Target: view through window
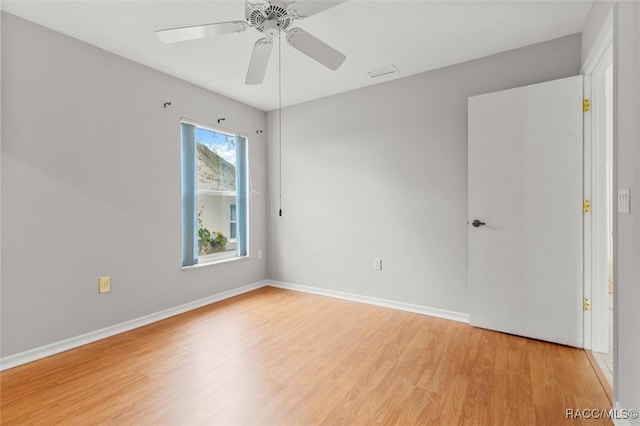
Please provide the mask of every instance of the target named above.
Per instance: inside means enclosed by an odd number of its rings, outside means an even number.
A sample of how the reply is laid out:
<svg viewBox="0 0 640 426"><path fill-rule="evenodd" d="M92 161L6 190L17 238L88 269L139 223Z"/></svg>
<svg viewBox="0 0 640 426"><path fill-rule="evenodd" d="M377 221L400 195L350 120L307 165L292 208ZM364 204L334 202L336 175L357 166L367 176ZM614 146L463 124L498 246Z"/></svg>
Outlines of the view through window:
<svg viewBox="0 0 640 426"><path fill-rule="evenodd" d="M182 123L183 165L183 241L185 248L183 252L183 266L246 255L246 138L221 132L187 123Z"/></svg>
<svg viewBox="0 0 640 426"><path fill-rule="evenodd" d="M198 222L198 256L236 250L235 231L231 226L231 206L236 206L236 137L196 127L197 167L197 200Z"/></svg>

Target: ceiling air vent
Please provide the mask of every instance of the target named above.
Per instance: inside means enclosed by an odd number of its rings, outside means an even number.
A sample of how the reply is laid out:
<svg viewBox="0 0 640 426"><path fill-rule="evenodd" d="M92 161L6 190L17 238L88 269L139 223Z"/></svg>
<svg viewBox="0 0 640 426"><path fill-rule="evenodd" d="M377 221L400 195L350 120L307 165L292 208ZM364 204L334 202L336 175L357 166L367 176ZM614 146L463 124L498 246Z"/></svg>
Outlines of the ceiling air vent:
<svg viewBox="0 0 640 426"><path fill-rule="evenodd" d="M380 67L379 67L366 71L367 73L372 79L391 74L398 73L398 69L394 66L396 65L390 64L392 65L388 65Z"/></svg>

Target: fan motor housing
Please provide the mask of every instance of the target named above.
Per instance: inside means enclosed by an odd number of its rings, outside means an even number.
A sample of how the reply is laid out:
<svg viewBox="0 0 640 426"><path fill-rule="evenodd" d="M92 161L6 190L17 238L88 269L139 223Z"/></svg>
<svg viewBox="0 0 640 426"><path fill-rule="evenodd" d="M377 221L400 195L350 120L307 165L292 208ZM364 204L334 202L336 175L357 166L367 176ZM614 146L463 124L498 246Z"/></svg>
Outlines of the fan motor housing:
<svg viewBox="0 0 640 426"><path fill-rule="evenodd" d="M293 19L289 14L286 8L277 4L272 4L268 2L262 7L258 7L252 10L250 14L246 18L250 26L272 38L277 36L280 29L286 30L291 24Z"/></svg>
<svg viewBox="0 0 640 426"><path fill-rule="evenodd" d="M271 38L275 38L278 36L280 27L278 21L275 19L269 19L263 22L263 31L266 37Z"/></svg>

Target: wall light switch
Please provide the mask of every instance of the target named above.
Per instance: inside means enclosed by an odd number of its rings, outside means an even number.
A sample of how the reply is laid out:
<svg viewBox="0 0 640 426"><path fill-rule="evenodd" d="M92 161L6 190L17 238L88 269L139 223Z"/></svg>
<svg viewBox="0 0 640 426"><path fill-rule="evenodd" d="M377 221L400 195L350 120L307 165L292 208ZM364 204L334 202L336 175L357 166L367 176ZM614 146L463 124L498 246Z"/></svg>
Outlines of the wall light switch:
<svg viewBox="0 0 640 426"><path fill-rule="evenodd" d="M258 258L258 259L262 259L263 257L263 252L262 250L258 250L257 254Z"/></svg>
<svg viewBox="0 0 640 426"><path fill-rule="evenodd" d="M618 213L626 214L630 214L630 189L619 189L618 192L617 205L618 205L617 209Z"/></svg>

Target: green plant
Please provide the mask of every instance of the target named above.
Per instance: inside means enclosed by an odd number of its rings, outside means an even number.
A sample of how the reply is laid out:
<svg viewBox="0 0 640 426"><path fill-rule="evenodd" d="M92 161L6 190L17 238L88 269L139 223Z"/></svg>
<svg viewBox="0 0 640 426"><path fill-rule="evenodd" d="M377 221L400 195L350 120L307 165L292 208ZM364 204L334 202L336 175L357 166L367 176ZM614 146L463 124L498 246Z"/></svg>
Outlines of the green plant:
<svg viewBox="0 0 640 426"><path fill-rule="evenodd" d="M210 247L210 240L211 235L209 230L203 227L198 227L198 251L200 255L206 254Z"/></svg>
<svg viewBox="0 0 640 426"><path fill-rule="evenodd" d="M215 252L224 251L226 247L227 243L228 240L226 236L219 232L214 233L215 237L214 238L210 238L210 242L213 252Z"/></svg>
<svg viewBox="0 0 640 426"><path fill-rule="evenodd" d="M201 218L202 210L200 209L197 216L198 226L198 251L200 255L208 254L223 251L225 250L228 241L226 236L219 232L211 232L204 226Z"/></svg>

